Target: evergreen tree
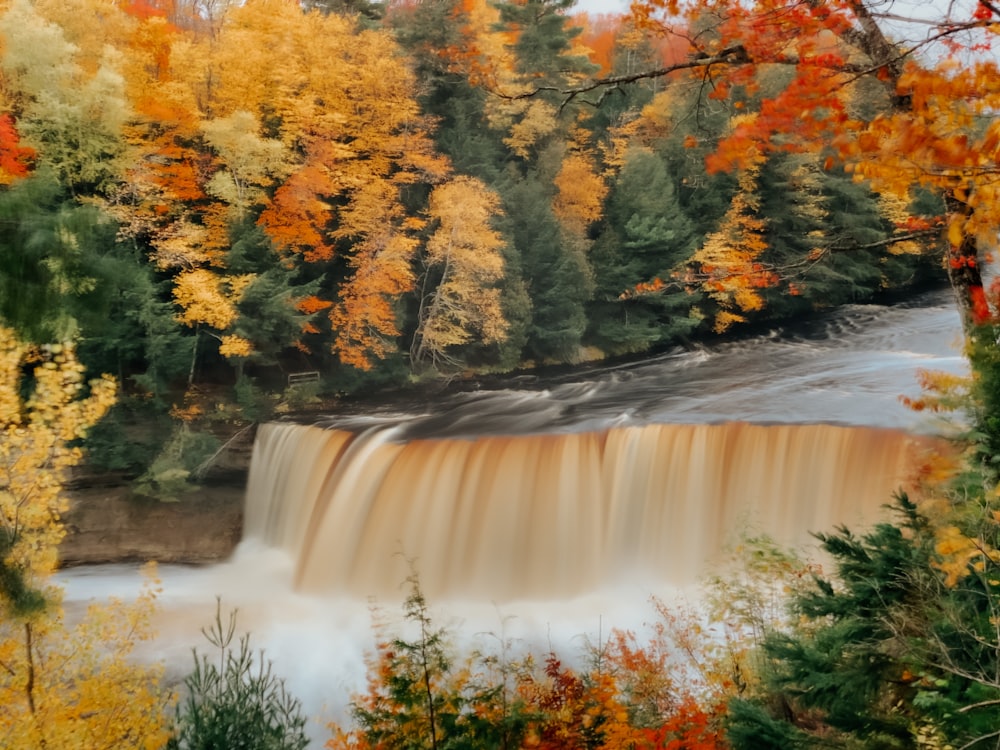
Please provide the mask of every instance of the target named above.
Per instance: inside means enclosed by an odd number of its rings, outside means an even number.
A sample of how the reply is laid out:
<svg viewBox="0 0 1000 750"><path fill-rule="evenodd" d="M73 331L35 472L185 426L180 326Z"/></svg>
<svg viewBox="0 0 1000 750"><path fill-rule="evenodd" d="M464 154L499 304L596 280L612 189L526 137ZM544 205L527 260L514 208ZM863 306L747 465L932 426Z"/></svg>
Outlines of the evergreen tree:
<svg viewBox="0 0 1000 750"><path fill-rule="evenodd" d="M569 25L566 13L575 6L575 0L526 0L522 2L497 2L504 28L516 34L516 40L513 46L519 70L541 79L546 83L563 82L568 75L593 72L596 68L587 57L573 49L573 41L582 31L581 27Z"/></svg>
<svg viewBox="0 0 1000 750"><path fill-rule="evenodd" d="M537 361L572 361L577 358L581 339L586 326L586 319L583 305L590 293L590 279L586 259L566 252L560 240L559 226L550 207L550 194L537 175L531 174L515 182L504 191L506 214L510 218L508 230L520 255L526 288L530 296L532 313L525 349L526 356Z"/></svg>
<svg viewBox="0 0 1000 750"><path fill-rule="evenodd" d="M312 279L300 281L301 277L316 270L307 266L291 267L277 254L264 232L254 223L248 221L235 224L231 230L231 248L227 256L227 266L233 274L253 273L254 277L236 304L238 317L230 333L250 343L252 348L246 357L236 357L238 376L242 373L244 362L260 366L274 366L279 364L279 355L297 344L307 330L313 330L313 320L317 317L316 310L309 311L301 309L303 301L317 294L323 281L323 276L312 273Z"/></svg>
<svg viewBox="0 0 1000 750"><path fill-rule="evenodd" d="M680 207L675 186L661 157L649 150L631 149L609 200L604 231L594 252L594 269L598 284L595 299L588 307L595 343L606 351L613 353L636 351L689 334L699 323L689 315L695 299L680 286L670 286L658 293L639 297L622 297L625 292L654 277L670 281L675 273L681 273L697 242L693 224Z"/></svg>
<svg viewBox="0 0 1000 750"><path fill-rule="evenodd" d="M880 214L874 196L863 186L852 182L849 176L822 172L815 158L797 155L777 155L768 160L761 177L762 210L769 218L767 239L769 248L762 259L774 268L783 281L779 286L765 290L768 314L778 318L813 307L822 307L869 299L881 286L880 254L861 247L886 239L890 228Z"/></svg>
<svg viewBox="0 0 1000 750"><path fill-rule="evenodd" d="M382 632L375 657L369 665L368 690L352 700L351 713L355 728L347 732L335 726L335 736L326 746L334 750L348 750L360 747L402 750L472 750L476 748L494 748L512 750L523 746L530 719L523 698L515 695L514 683L527 673L526 664L510 659L506 653L496 656L476 655L464 663L456 660L449 630L435 623L417 578L414 573L408 579L409 592L403 604L405 636Z"/></svg>
<svg viewBox="0 0 1000 750"><path fill-rule="evenodd" d="M935 527L905 495L899 495L895 507L899 523L881 523L860 536L844 528L817 537L834 562L834 577L818 577L812 590L796 592L790 603L799 625L789 631L769 633L763 646L767 662L763 690L756 696L738 698L730 704L728 737L735 748L835 746L892 750L916 747L922 741L966 747L985 747L996 738L996 708L1000 703L1000 646L995 623L1000 601L995 582L1000 566L993 557L1000 525L976 513L967 517L966 527Z"/></svg>
<svg viewBox="0 0 1000 750"><path fill-rule="evenodd" d="M37 342L65 339L79 331L79 322L74 314L80 311L78 300L98 286L93 260L99 250L114 241L115 227L93 207L79 205L65 195L64 190L48 171L18 181L0 194L0 315L23 336Z"/></svg>
<svg viewBox="0 0 1000 750"><path fill-rule="evenodd" d="M195 652L195 668L185 680L187 695L179 708L175 731L167 746L168 750L304 750L309 744L305 732L306 718L302 715L300 702L288 692L282 680L273 674L270 662L265 662L263 654L250 650L248 634L235 641L236 613L232 612L224 625L219 603L212 627L203 633L219 654L211 659Z"/></svg>

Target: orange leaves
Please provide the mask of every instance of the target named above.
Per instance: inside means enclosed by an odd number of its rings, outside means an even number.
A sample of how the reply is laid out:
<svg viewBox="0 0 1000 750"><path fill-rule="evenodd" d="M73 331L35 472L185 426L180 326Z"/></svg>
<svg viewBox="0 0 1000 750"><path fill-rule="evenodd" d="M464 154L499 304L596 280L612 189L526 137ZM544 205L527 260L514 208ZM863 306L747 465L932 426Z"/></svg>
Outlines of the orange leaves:
<svg viewBox="0 0 1000 750"><path fill-rule="evenodd" d="M367 660L367 686L352 698L353 729L331 724L333 736L325 745L332 750L373 750L390 747L503 747L539 750L726 750L722 727L726 697L733 694L732 688L706 691L691 685L691 672L683 667L685 660L698 664L711 662L718 647L712 635L683 619L682 625L658 602L659 620L647 643L631 633L613 630L607 640L588 647L583 668L570 667L553 651L538 659L530 653L510 654L511 644L504 641L499 654L476 652L464 658L455 655L449 631L438 630L422 608L417 639L390 638L382 621L375 624L377 642L374 655Z"/></svg>
<svg viewBox="0 0 1000 750"><path fill-rule="evenodd" d="M664 750L723 750L728 747L724 739L724 734L720 726L720 720L724 714L724 705L718 705L707 708L702 707L689 697L677 709L675 714L668 719L662 726L655 729L647 730L646 739L653 747Z"/></svg>
<svg viewBox="0 0 1000 750"><path fill-rule="evenodd" d="M730 122L731 132L719 142L715 152L706 157L706 168L709 174L725 171L743 171L760 164L763 158L762 143L767 141L761 138L760 119L756 114L734 116Z"/></svg>
<svg viewBox="0 0 1000 750"><path fill-rule="evenodd" d="M583 31L579 37L582 44L586 46L590 53L590 59L600 67L599 75L608 75L611 71L615 52L616 38L621 29L621 19L616 17L600 16L593 18L588 14L582 14L575 17L574 21L582 25Z"/></svg>
<svg viewBox="0 0 1000 750"><path fill-rule="evenodd" d="M337 331L332 350L338 354L342 362L362 370L370 370L374 359L381 359L396 351L395 339L399 334L394 303L399 296L413 289L414 281L411 263L416 243L393 227L390 216L385 216L380 233L370 229L364 241L357 245L350 261L356 272L341 289L339 302L331 311L330 318Z"/></svg>
<svg viewBox="0 0 1000 750"><path fill-rule="evenodd" d="M524 700L526 709L538 717L528 727L524 746L541 750L561 750L568 747L586 747L610 750L619 748L640 747L645 732L631 724L628 705L622 701L619 686L611 670L594 670L584 674L578 674L563 665L555 654L550 653L545 660L544 675L524 680L518 685L518 694Z"/></svg>
<svg viewBox="0 0 1000 750"><path fill-rule="evenodd" d="M663 291L667 288L667 283L657 277L647 282L640 282L630 289L623 292L619 295L618 299L622 301L656 293Z"/></svg>
<svg viewBox="0 0 1000 750"><path fill-rule="evenodd" d="M715 331L720 332L743 320L742 312L762 309L763 303L759 290L777 283L777 275L757 260L768 247L765 235L766 223L758 214L757 179L763 158L761 150L750 147L746 152L747 165L741 175L737 192L717 231L707 236L701 248L691 258L700 270L703 288L722 307L715 320ZM741 124L753 124L755 117L741 118Z"/></svg>
<svg viewBox="0 0 1000 750"><path fill-rule="evenodd" d="M331 307L333 303L329 301L320 299L312 294L300 300L297 304L297 309L306 314L312 314Z"/></svg>
<svg viewBox="0 0 1000 750"><path fill-rule="evenodd" d="M933 55L904 55L904 64L891 40L896 33L868 14L863 3L803 3L769 0L737 5L705 0L692 5L686 20L715 16L712 41L703 41L698 53L708 59L724 50L741 50L742 54L696 74L714 86L713 97L729 99L734 106L752 100L753 86L770 92L758 105L755 119L739 123L707 160L709 172L745 170L755 149L817 151L834 147L826 166L828 170L840 158L859 180L868 179L877 191L905 195L917 185L945 195L960 186L967 191L972 214L964 227L953 227L951 243L959 246L963 235L994 236L1000 223L1000 202L991 177L1000 161L1000 125L994 116L1000 105L1000 70L993 55L981 54L1000 29L988 23L995 19L994 6L978 2L970 12L969 34L946 40L955 54L932 63ZM638 2L633 12L638 22L658 26L667 34L679 21L665 1ZM954 19L942 16L939 29L945 38L959 28Z"/></svg>
<svg viewBox="0 0 1000 750"><path fill-rule="evenodd" d="M279 187L269 204L261 214L258 221L278 248L283 251L301 253L304 259L309 262L328 260L333 256L333 248L327 241L323 229L331 220L331 207L324 197L336 194L337 186L327 168L323 164L310 161L304 165Z"/></svg>
<svg viewBox="0 0 1000 750"><path fill-rule="evenodd" d="M753 162L755 152L816 150L829 144L835 134L842 131L848 120L842 98L844 76L835 72L838 59L835 55L823 55L796 66L794 79L775 96L763 100L752 116L734 118L733 131L720 142L715 152L706 159L706 166L710 173L745 169Z"/></svg>
<svg viewBox="0 0 1000 750"><path fill-rule="evenodd" d="M920 232L930 230L938 225L941 221L930 218L914 216L910 215L905 217L900 221L894 224L901 230L907 232Z"/></svg>
<svg viewBox="0 0 1000 750"><path fill-rule="evenodd" d="M981 285L973 285L968 289L970 310L973 322L978 325L983 325L989 323L993 318L993 314L987 301L984 289Z"/></svg>

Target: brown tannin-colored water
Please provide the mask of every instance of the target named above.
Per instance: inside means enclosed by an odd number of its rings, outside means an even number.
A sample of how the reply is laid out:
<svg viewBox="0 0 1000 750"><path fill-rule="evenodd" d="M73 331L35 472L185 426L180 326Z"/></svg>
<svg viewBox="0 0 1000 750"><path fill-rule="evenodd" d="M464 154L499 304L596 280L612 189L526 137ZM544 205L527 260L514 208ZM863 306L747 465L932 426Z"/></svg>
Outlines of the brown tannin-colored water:
<svg viewBox="0 0 1000 750"><path fill-rule="evenodd" d="M808 531L827 531L837 524L863 525L881 518L883 507L912 474L916 454L928 441L898 430L826 425L727 425L645 425L581 433L393 442L393 428L381 428L357 435L340 430L288 424L265 424L258 435L247 494L246 537L286 550L294 559L296 588L307 593L334 592L358 596L383 596L398 592L412 560L429 595L497 600L568 596L643 577L682 586L696 582L740 534L763 532L788 545L808 541Z"/></svg>

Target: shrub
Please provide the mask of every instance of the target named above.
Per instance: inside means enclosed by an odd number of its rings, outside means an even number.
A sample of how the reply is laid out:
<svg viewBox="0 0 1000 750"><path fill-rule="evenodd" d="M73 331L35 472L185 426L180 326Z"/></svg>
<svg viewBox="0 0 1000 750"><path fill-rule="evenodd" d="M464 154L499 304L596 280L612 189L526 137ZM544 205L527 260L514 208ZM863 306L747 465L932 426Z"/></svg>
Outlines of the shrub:
<svg viewBox="0 0 1000 750"><path fill-rule="evenodd" d="M219 603L212 627L202 632L218 653L213 660L194 650L194 669L184 681L187 695L180 705L174 734L167 746L168 750L304 750L308 744L300 702L287 691L283 680L274 675L271 663L264 659L263 652L251 651L248 633L235 642L236 612L231 612L224 626Z"/></svg>

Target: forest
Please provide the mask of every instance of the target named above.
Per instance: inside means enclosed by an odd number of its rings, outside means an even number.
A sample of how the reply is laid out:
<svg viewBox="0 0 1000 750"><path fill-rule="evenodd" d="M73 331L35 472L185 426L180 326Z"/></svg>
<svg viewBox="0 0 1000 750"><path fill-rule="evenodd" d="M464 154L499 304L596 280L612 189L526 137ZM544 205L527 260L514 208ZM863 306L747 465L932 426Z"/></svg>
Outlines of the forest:
<svg viewBox="0 0 1000 750"><path fill-rule="evenodd" d="M1000 161L1000 73L989 46L1000 29L1000 8L986 0L951 7L921 24L917 42L889 24L900 14L860 0L641 1L617 17L574 14L572 0L304 0L1 0L0 9L0 697L0 743L7 747L304 747L299 706L220 613L206 635L222 659L200 657L180 704L160 673L128 659L137 641L148 636L157 583L135 603L98 605L78 624L67 621L52 583L67 502L61 487L74 464L121 473L154 497L183 488L222 435L276 413L351 394L641 354L935 284L951 283L964 319L971 379L924 374L925 395L913 408L964 412L972 421L951 455L928 458L921 498L896 497L896 520L863 532L816 530L836 565L824 573L759 540L751 550L745 578L718 579L709 619L719 636L704 637L704 620L660 607L661 629L648 644L621 632L591 650L589 669L570 669L557 655L457 654L431 617L415 576L403 612L417 634L378 633L366 692L355 697L349 726L330 728L332 748L1000 748L1000 369L998 291L982 281L1000 223L996 178Z"/></svg>
<svg viewBox="0 0 1000 750"><path fill-rule="evenodd" d="M25 340L41 343L75 337L88 372L113 374L123 390L115 411L92 438L92 461L136 477L148 471L164 445L139 434L122 446L120 424L159 422L190 455L208 452L213 429L183 431L184 419L232 405L220 418L254 421L281 404L295 408L311 398L620 356L680 345L754 322L787 318L936 281L941 282L940 197L918 188L904 198L874 191L869 183L827 163L833 150L759 149L737 173L718 161L724 137L760 116L751 113L789 82L783 66L765 66L737 86L710 79L670 87L654 79L571 99L560 91L590 77L628 75L685 59L693 52L684 34L658 35L632 18L572 16L572 3L411 2L300 7L290 2L19 2L10 2L1 19L3 81L0 314ZM840 92L837 107L873 118L891 106L882 88L855 86ZM312 383L287 389L304 372Z"/></svg>

